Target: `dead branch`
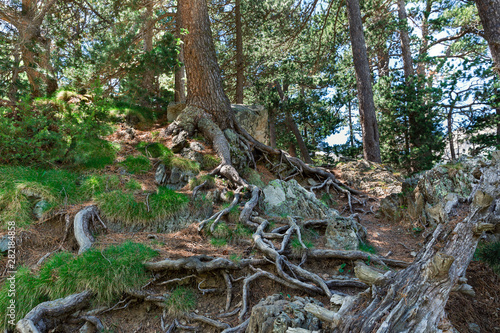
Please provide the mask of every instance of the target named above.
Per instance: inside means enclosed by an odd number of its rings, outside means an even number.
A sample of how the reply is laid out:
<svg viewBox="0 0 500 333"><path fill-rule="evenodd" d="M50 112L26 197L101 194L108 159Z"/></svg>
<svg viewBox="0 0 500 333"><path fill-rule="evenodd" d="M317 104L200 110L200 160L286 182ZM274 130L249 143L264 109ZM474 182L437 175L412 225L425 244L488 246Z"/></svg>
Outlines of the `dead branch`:
<svg viewBox="0 0 500 333"><path fill-rule="evenodd" d="M226 302L225 311L228 312L230 308L232 297L232 285L230 275L225 271L222 272L226 285Z"/></svg>
<svg viewBox="0 0 500 333"><path fill-rule="evenodd" d="M155 272L167 270L193 270L199 273L222 269L227 269L234 270L243 268L252 265L258 265L267 264L267 261L260 259L244 259L236 263L228 259L222 258L216 258L204 255L195 256L173 260L167 259L157 262L149 262L145 263L146 269Z"/></svg>

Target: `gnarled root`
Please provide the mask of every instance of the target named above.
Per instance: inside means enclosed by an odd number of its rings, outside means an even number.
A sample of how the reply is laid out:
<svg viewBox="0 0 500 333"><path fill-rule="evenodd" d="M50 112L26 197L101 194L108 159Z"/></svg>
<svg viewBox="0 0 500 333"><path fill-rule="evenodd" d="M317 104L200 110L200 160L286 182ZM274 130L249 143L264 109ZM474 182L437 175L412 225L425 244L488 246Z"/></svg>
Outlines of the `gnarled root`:
<svg viewBox="0 0 500 333"><path fill-rule="evenodd" d="M16 330L21 333L40 333L47 332L75 312L86 307L89 303L93 293L89 290L63 298L41 303L34 308L22 319L17 322L16 326Z"/></svg>
<svg viewBox="0 0 500 333"><path fill-rule="evenodd" d="M94 239L89 230L90 222L96 218L100 220L100 218L98 214L98 210L97 206L93 205L92 206L88 206L81 210L77 213L74 219L74 231L75 237L78 243L80 248L78 253L80 254L91 248L94 241ZM101 220L101 223L105 226Z"/></svg>

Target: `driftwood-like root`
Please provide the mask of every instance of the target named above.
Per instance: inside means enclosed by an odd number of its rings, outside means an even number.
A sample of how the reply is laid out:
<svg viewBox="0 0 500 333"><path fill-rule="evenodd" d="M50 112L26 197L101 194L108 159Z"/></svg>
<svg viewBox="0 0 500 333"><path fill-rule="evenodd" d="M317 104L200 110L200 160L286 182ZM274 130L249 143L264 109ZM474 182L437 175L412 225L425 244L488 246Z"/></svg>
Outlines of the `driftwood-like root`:
<svg viewBox="0 0 500 333"><path fill-rule="evenodd" d="M89 290L63 298L41 303L34 308L22 319L17 322L16 329L19 333L40 333L48 331L56 326L60 322L64 321L64 319L76 312L88 306L93 293Z"/></svg>
<svg viewBox="0 0 500 333"><path fill-rule="evenodd" d="M94 239L89 230L89 225L92 220L98 215L98 210L97 206L91 205L93 206L88 206L81 210L75 215L74 222L74 231L75 237L79 245L79 254L80 254L90 249L94 241Z"/></svg>

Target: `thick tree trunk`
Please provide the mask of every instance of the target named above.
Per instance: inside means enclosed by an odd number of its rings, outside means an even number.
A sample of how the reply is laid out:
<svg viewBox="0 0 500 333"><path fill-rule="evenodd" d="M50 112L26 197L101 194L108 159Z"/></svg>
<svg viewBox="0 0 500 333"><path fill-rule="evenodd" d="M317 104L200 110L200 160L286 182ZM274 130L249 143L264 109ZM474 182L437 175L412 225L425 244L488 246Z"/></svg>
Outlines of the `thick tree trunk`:
<svg viewBox="0 0 500 333"><path fill-rule="evenodd" d="M484 36L488 43L494 64L495 70L500 77L500 0L475 0L476 4L480 18L484 31Z"/></svg>
<svg viewBox="0 0 500 333"><path fill-rule="evenodd" d="M243 104L244 94L243 90L244 82L244 74L243 51L243 41L242 30L241 7L241 0L235 0L235 17L236 39L236 98L235 100L237 104Z"/></svg>
<svg viewBox="0 0 500 333"><path fill-rule="evenodd" d="M182 66L178 67L175 72L175 102L183 102L186 100L185 91L186 90L185 85L185 67L183 63ZM176 37L182 40L184 39L182 35L180 29L182 25L181 20L180 12L178 11L176 15ZM179 45L179 51L178 58L179 62L184 63L184 44Z"/></svg>
<svg viewBox="0 0 500 333"><path fill-rule="evenodd" d="M153 2L149 2L146 6L146 10L144 19L143 32L143 49L144 53L151 53L153 49ZM154 83L155 77L154 73L150 68L146 67L142 79L142 89L146 92L145 97L144 103L149 107L149 102L148 97L154 95Z"/></svg>
<svg viewBox="0 0 500 333"><path fill-rule="evenodd" d="M189 31L184 37L186 74L188 83L188 89L187 104L198 107L202 109L213 118L214 122L222 129L230 128L234 128L234 114L231 109L229 100L224 92L218 63L210 29L210 23L208 15L207 4L205 0L186 0L179 2L178 7L180 14L182 27Z"/></svg>
<svg viewBox="0 0 500 333"><path fill-rule="evenodd" d="M365 159L376 162L381 162L378 127L376 118L370 71L367 54L365 40L363 32L360 9L358 0L348 0L347 2L349 23L353 57L356 76L359 104L359 109L363 134L363 147Z"/></svg>

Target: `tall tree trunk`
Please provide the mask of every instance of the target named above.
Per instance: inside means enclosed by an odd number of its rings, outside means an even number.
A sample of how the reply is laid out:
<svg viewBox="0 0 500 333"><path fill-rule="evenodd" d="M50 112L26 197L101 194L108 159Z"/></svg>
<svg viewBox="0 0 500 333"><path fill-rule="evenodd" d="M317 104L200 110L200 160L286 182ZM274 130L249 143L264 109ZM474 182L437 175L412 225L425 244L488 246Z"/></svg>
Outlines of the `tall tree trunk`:
<svg viewBox="0 0 500 333"><path fill-rule="evenodd" d="M235 0L235 17L236 39L236 98L235 100L237 104L243 104L244 94L243 90L244 82L244 74L243 51L242 23L241 14L241 0Z"/></svg>
<svg viewBox="0 0 500 333"><path fill-rule="evenodd" d="M453 136L453 120L452 113L453 107L450 107L448 112L447 115L447 128L448 134L449 146L451 158L452 160L456 160L456 156L454 147Z"/></svg>
<svg viewBox="0 0 500 333"><path fill-rule="evenodd" d="M269 114L269 123L270 141L270 145L272 148L276 148L276 138L277 140L276 133L276 119L277 121L276 114L276 108L271 108Z"/></svg>
<svg viewBox="0 0 500 333"><path fill-rule="evenodd" d="M500 107L497 107L496 110L496 143L499 147L500 145Z"/></svg>
<svg viewBox="0 0 500 333"><path fill-rule="evenodd" d="M429 39L428 40L429 28L429 17L431 13L432 8L433 0L426 0L426 7L423 13L422 28L422 43L419 52L419 57L423 56L424 51L426 53L428 49L428 45ZM417 65L417 74L420 75L425 76L426 72L426 67L425 69L426 62L420 60Z"/></svg>
<svg viewBox="0 0 500 333"><path fill-rule="evenodd" d="M307 163L312 164L313 162L309 154L307 147L297 126L291 115L287 111L286 118L286 122L288 127L294 135L296 139L301 155L302 160Z"/></svg>
<svg viewBox="0 0 500 333"><path fill-rule="evenodd" d="M351 102L349 99L348 104L348 115L349 133L350 145L352 149L354 146L354 135L353 131L352 114Z"/></svg>
<svg viewBox="0 0 500 333"><path fill-rule="evenodd" d="M367 54L365 40L363 32L360 9L358 0L347 0L348 14L353 57L356 76L359 104L359 109L363 134L363 149L365 159L376 162L381 162L378 127L376 118L370 71Z"/></svg>
<svg viewBox="0 0 500 333"><path fill-rule="evenodd" d="M500 77L500 0L475 0L479 15L484 31L484 36L488 43L494 64L495 70Z"/></svg>
<svg viewBox="0 0 500 333"><path fill-rule="evenodd" d="M206 0L185 0L179 1L178 8L180 14L182 26L189 32L184 36L186 73L188 86L187 104L200 108L210 115L217 125L222 129L233 128L235 119L234 114L231 109L229 100L224 92L218 63L210 29L210 24Z"/></svg>
<svg viewBox="0 0 500 333"><path fill-rule="evenodd" d="M182 66L178 67L175 72L175 102L182 102L186 100L185 91L186 90L185 85L185 76L184 55L184 45L182 42L179 48L178 61L182 63ZM176 37L182 40L184 39L182 35L180 30L182 25L181 20L181 16L179 11L177 11L176 18Z"/></svg>
<svg viewBox="0 0 500 333"><path fill-rule="evenodd" d="M143 49L144 53L151 53L153 49L153 2L149 1L146 6L146 10L144 19L143 32ZM150 68L146 67L143 74L142 81L142 88L146 93L144 97L144 103L149 106L149 96L154 96L154 81L155 77L154 73Z"/></svg>
<svg viewBox="0 0 500 333"><path fill-rule="evenodd" d="M410 46L410 40L408 32L407 16L405 6L405 0L398 0L398 15L400 26L400 37L401 43L404 72L405 80L407 83L410 82L411 78L414 74L413 63Z"/></svg>

